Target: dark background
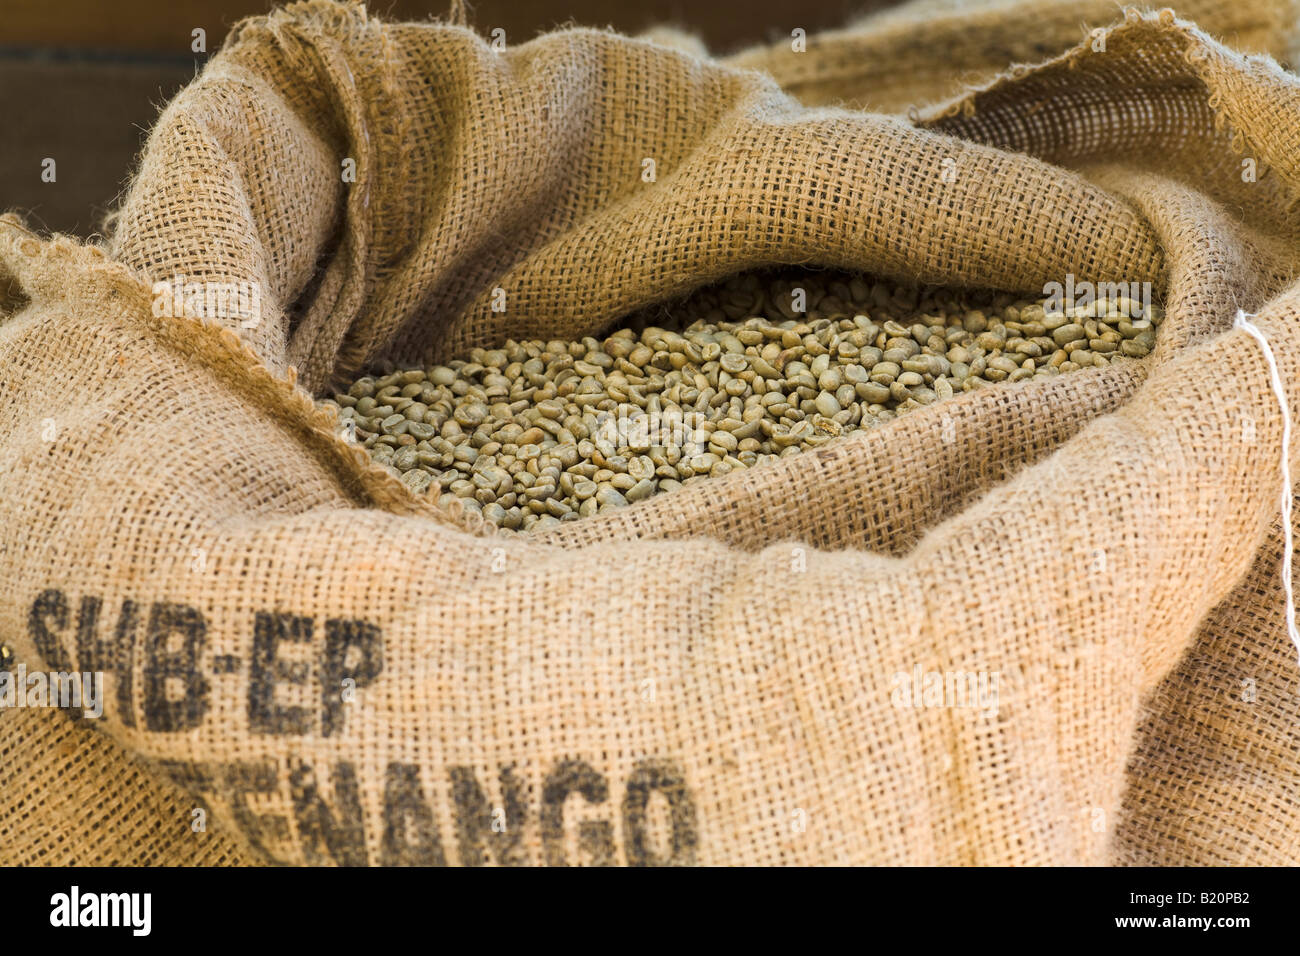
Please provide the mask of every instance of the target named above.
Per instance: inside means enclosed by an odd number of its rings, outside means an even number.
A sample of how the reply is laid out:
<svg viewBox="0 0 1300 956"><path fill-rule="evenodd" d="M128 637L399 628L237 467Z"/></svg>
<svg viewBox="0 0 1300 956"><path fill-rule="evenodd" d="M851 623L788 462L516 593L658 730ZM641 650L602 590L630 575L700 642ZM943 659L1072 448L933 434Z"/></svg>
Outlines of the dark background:
<svg viewBox="0 0 1300 956"><path fill-rule="evenodd" d="M0 210L19 210L37 228L86 236L99 230L104 215L128 179L145 136L163 104L200 69L208 55L191 52L192 30L204 28L208 54L216 51L231 26L245 16L267 12L274 4L265 0L4 0L0 15L0 99L5 111L5 142L0 154ZM688 28L718 53L785 36L796 26L814 31L840 26L855 15L886 5L889 0L696 0L645 0L633 4L610 0L482 0L469 6L471 21L482 34L502 26L510 44L522 42L551 27L567 23L612 27L631 34L665 22ZM448 1L376 0L369 9L390 19L423 19L447 13ZM57 181L42 182L42 161L55 159Z"/></svg>

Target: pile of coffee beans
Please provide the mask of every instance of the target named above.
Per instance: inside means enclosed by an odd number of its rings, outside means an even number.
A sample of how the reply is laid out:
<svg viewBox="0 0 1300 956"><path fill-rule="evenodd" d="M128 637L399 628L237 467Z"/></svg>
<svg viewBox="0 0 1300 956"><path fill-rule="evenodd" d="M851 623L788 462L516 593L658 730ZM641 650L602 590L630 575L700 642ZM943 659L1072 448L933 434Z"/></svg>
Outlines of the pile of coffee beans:
<svg viewBox="0 0 1300 956"><path fill-rule="evenodd" d="M393 468L414 493L458 499L496 525L527 531L584 516L798 452L972 389L1054 375L1146 355L1153 347L1159 312L1123 297L1062 309L1047 300L898 286L853 275L742 275L672 307L636 317L611 335L574 341L509 341L437 367L379 370L324 403L336 406L347 435L365 446L378 462Z"/></svg>

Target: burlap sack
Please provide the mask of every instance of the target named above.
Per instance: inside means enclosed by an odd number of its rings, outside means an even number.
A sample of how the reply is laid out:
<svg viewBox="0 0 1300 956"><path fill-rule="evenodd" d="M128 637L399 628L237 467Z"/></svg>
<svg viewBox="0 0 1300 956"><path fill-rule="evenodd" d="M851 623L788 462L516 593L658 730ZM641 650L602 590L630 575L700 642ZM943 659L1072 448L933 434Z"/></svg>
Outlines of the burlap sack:
<svg viewBox="0 0 1300 956"><path fill-rule="evenodd" d="M960 93L964 87L984 84L1016 65L1035 64L1073 48L1085 37L1095 43L1120 14L1120 6L1112 0L917 0L871 13L841 29L803 37L793 32L775 43L748 48L725 59L730 66L763 70L777 79L785 90L807 105L837 105L885 111L900 111ZM1231 0L1183 0L1174 6L1178 14L1241 53L1267 53L1286 63L1295 62L1296 5L1290 0L1242 3Z"/></svg>
<svg viewBox="0 0 1300 956"><path fill-rule="evenodd" d="M1232 322L1239 309L1254 313L1289 384L1300 361L1295 321L1296 81L1266 58L1245 58L1171 17L1133 17L1052 62L926 114L917 121L798 105L770 79L650 43L572 29L500 53L461 25L382 25L355 8L315 1L248 22L162 115L105 250L31 236L13 218L0 219L0 275L10 279L0 339L0 631L31 668L105 670L109 699L91 734L51 710L0 715L5 751L29 753L19 773L58 781L4 796L6 862L605 863L1173 863L1297 861L1296 669L1277 581L1282 419L1260 347ZM345 440L310 398L376 360L430 361L488 341L596 333L627 312L745 268L779 262L845 266L919 280L1035 291L1067 276L1158 285L1168 314L1150 359L967 394L817 450L532 536L488 534L480 522L417 498ZM153 284L180 276L265 289L262 320L156 317ZM899 699L899 675L996 674L995 707L913 706ZM118 827L85 822L57 847L51 832L87 802Z"/></svg>

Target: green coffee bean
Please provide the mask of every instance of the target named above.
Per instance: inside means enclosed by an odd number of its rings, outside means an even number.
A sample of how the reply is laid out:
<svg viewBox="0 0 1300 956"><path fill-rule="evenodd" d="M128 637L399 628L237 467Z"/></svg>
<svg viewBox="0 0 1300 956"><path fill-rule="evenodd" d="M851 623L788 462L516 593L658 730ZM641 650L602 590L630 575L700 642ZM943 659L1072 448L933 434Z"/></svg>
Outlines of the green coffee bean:
<svg viewBox="0 0 1300 956"><path fill-rule="evenodd" d="M740 276L657 313L652 323L641 317L603 339L508 342L435 367L377 370L323 404L332 405L378 464L395 472L412 493L436 495L441 505L457 499L495 526L539 531L824 444L918 408L999 382L1022 382L1147 355L1155 345L1158 309L1145 316L1113 304L1048 313L1046 304L1007 296L895 287L854 276L837 279L818 272L774 277ZM805 290L805 312L796 312L790 291L796 284Z"/></svg>

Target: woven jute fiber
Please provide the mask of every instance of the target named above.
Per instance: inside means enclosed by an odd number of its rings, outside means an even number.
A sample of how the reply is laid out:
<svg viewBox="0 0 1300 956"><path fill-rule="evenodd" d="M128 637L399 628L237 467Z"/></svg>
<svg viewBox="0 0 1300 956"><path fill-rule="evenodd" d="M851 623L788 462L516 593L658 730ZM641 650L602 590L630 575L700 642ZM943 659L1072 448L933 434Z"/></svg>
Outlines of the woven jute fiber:
<svg viewBox="0 0 1300 956"><path fill-rule="evenodd" d="M729 65L769 72L788 92L807 105L837 105L897 112L959 93L964 87L989 81L1015 66L1034 64L1072 49L1095 29L1102 35L1120 14L1122 4L1106 0L917 0L872 13L841 29L803 37L803 52L795 55L795 34L773 43L744 50L727 58ZM1186 0L1173 6L1179 15L1242 53L1267 53L1286 63L1294 62L1296 4L1290 0L1241 3L1230 0Z"/></svg>
<svg viewBox="0 0 1300 956"><path fill-rule="evenodd" d="M4 862L600 864L928 863L932 864L1283 863L1300 861L1297 664L1280 583L1283 420L1262 349L1233 319L1246 312L1267 338L1288 387L1300 366L1297 225L1300 83L1266 55L1245 56L1171 14L1130 14L1044 61L903 117L800 104L772 78L668 45L573 28L501 51L460 23L384 24L357 7L313 0L245 23L161 116L103 247L34 236L14 217L0 218L0 634L30 670L105 672L104 716L92 720L49 708L0 713L0 838ZM1149 358L961 395L832 444L530 536L492 532L476 517L413 496L312 401L373 363L444 361L473 346L600 333L624 315L742 270L776 263L847 267L898 279L1037 292L1052 281L1152 282L1167 315ZM264 289L261 319L159 315L156 287L180 278ZM898 698L912 675L995 675L993 706L931 706ZM1285 58L1292 21L1237 27Z"/></svg>

